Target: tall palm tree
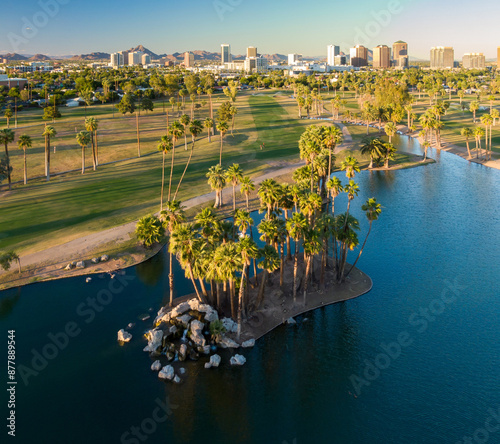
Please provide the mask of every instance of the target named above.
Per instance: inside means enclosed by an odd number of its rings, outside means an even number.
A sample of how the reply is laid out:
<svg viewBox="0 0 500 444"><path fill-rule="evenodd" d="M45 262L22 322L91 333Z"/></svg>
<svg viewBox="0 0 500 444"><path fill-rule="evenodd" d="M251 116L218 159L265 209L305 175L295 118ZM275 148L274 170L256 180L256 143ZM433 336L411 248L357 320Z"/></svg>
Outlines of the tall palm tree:
<svg viewBox="0 0 500 444"><path fill-rule="evenodd" d="M237 318L237 305L235 299L235 284L236 272L242 268L242 257L233 241L229 241L218 246L215 251L213 260L218 269L219 274L221 281L229 283L229 297L231 309L231 314L234 320Z"/></svg>
<svg viewBox="0 0 500 444"><path fill-rule="evenodd" d="M308 227L308 222L304 214L298 212L294 212L291 217L287 222L287 229L290 234L294 240L295 246L294 260L293 283L293 298L294 302L296 301L297 287L298 264L299 248L300 239L304 236L305 231Z"/></svg>
<svg viewBox="0 0 500 444"><path fill-rule="evenodd" d="M251 192L255 190L255 186L253 181L252 181L250 177L246 176L240 180L240 193L244 195L246 199L246 208L248 211L249 207L249 197Z"/></svg>
<svg viewBox="0 0 500 444"><path fill-rule="evenodd" d="M225 186L226 182L226 174L224 170L220 164L211 167L206 175L208 179L209 184L216 194L214 208L218 208L222 207L223 203L222 195L222 191Z"/></svg>
<svg viewBox="0 0 500 444"><path fill-rule="evenodd" d="M18 147L23 150L24 160L24 185L28 184L27 183L27 168L26 153L26 149L32 147L32 141L31 137L25 134L19 137L18 143Z"/></svg>
<svg viewBox="0 0 500 444"><path fill-rule="evenodd" d="M77 143L81 146L82 152L82 174L84 174L85 170L85 148L89 145L91 137L89 132L85 131L80 131L76 136Z"/></svg>
<svg viewBox="0 0 500 444"><path fill-rule="evenodd" d="M158 149L162 154L162 177L161 194L160 211L164 210L163 209L163 201L164 183L165 161L165 156L168 152L172 151L173 145L171 138L166 135L163 135L158 145Z"/></svg>
<svg viewBox="0 0 500 444"><path fill-rule="evenodd" d="M171 192L172 178L174 164L175 154L175 147L176 143L180 137L184 134L184 129L183 125L179 122L175 120L170 126L168 130L168 134L172 139L173 146L172 147L172 153L169 185L168 200L170 201L171 196Z"/></svg>
<svg viewBox="0 0 500 444"><path fill-rule="evenodd" d="M333 216L335 212L335 198L343 191L343 187L341 182L339 178L335 176L329 180L328 181L326 185L329 192L331 196L332 214Z"/></svg>
<svg viewBox="0 0 500 444"><path fill-rule="evenodd" d="M50 179L50 143L51 139L55 137L57 134L57 132L53 126L47 125L49 126L46 125L42 134L45 138L45 172L48 182Z"/></svg>
<svg viewBox="0 0 500 444"><path fill-rule="evenodd" d="M233 135L234 126L235 122L235 116L237 115L238 111L237 107L233 104L229 109L229 113L232 119L231 130L231 135Z"/></svg>
<svg viewBox="0 0 500 444"><path fill-rule="evenodd" d="M187 151L187 136L188 126L191 120L189 116L187 114L183 114L179 119L180 123L183 125L184 129L185 147L185 151Z"/></svg>
<svg viewBox="0 0 500 444"><path fill-rule="evenodd" d="M389 138L389 143L392 143L392 137L396 134L397 130L397 129L396 125L392 122L390 122L386 124L384 128L386 134Z"/></svg>
<svg viewBox="0 0 500 444"><path fill-rule="evenodd" d="M204 120L203 124L204 126L207 130L208 136L208 140L210 144L211 141L211 135L213 130L214 122L210 117L208 117Z"/></svg>
<svg viewBox="0 0 500 444"><path fill-rule="evenodd" d="M185 221L184 211L180 201L172 200L166 201L165 209L160 214L160 219L164 226L168 232L169 238L168 243L170 243L170 237L177 225ZM170 300L170 306L173 306L174 292L173 260L172 251L168 247L170 253L169 262L169 278Z"/></svg>
<svg viewBox="0 0 500 444"><path fill-rule="evenodd" d="M485 127L485 142L486 158L489 159L491 158L491 135L492 129L493 119L490 114L485 114L480 117L481 122ZM488 128L489 130L489 141L488 138Z"/></svg>
<svg viewBox="0 0 500 444"><path fill-rule="evenodd" d="M466 140L467 149L468 153L468 158L470 159L472 158L470 150L469 142L469 138L473 136L473 131L468 127L466 127L461 129L461 134Z"/></svg>
<svg viewBox="0 0 500 444"><path fill-rule="evenodd" d="M493 119L493 126L496 126L496 120L500 118L500 113L497 109L493 109L490 113L490 114Z"/></svg>
<svg viewBox="0 0 500 444"><path fill-rule="evenodd" d="M320 250L321 245L319 241L319 234L317 228L309 228L305 230L303 241L304 259L305 265L303 284L303 300L304 306L306 303L306 298L308 286L308 280L309 282L312 266L312 262L314 257Z"/></svg>
<svg viewBox="0 0 500 444"><path fill-rule="evenodd" d="M261 205L267 209L266 219L270 219L272 211L278 208L279 201L281 193L281 186L273 179L266 179L261 182L257 193L261 201Z"/></svg>
<svg viewBox="0 0 500 444"><path fill-rule="evenodd" d="M9 190L11 190L11 171L9 154L8 149L8 144L13 142L15 136L14 132L10 129L4 129L0 131L0 143L4 144L5 152L5 156L7 171Z"/></svg>
<svg viewBox="0 0 500 444"><path fill-rule="evenodd" d="M424 157L422 161L423 162L425 162L427 159L427 155L428 149L430 146L430 142L427 140L426 139L423 143L424 153Z"/></svg>
<svg viewBox="0 0 500 444"><path fill-rule="evenodd" d="M13 116L12 110L9 108L7 108L4 113L4 117L6 118L7 122L7 129L11 128L10 127L10 120Z"/></svg>
<svg viewBox="0 0 500 444"><path fill-rule="evenodd" d="M326 146L329 152L328 173L328 179L330 178L332 169L332 161L335 162L335 156L332 154L337 144L341 143L343 139L343 134L337 126L332 125L326 129Z"/></svg>
<svg viewBox="0 0 500 444"><path fill-rule="evenodd" d="M238 242L237 246L237 250L241 256L241 262L243 266L240 284L238 300L238 325L237 336L239 340L241 334L243 306L245 286L246 284L247 270L251 259L255 259L258 255L259 251L257 246L255 242L250 238L245 236Z"/></svg>
<svg viewBox="0 0 500 444"><path fill-rule="evenodd" d="M280 267L280 259L278 254L274 247L269 245L265 245L262 249L259 250L259 257L262 257L263 260L258 264L258 267L263 270L262 279L260 285L257 299L256 304L256 308L260 307L264 299L264 292L265 286L267 282L268 275Z"/></svg>
<svg viewBox="0 0 500 444"><path fill-rule="evenodd" d="M373 169L373 163L374 159L379 159L383 157L384 150L383 145L383 141L378 138L372 138L368 139L364 139L363 144L360 150L361 154L370 156L370 163L368 167L369 169Z"/></svg>
<svg viewBox="0 0 500 444"><path fill-rule="evenodd" d="M222 158L223 144L224 136L228 130L228 123L225 121L221 121L217 123L217 129L220 133L220 158L219 165L223 164L222 163Z"/></svg>
<svg viewBox="0 0 500 444"><path fill-rule="evenodd" d="M236 209L235 192L235 188L238 184L243 178L243 173L239 165L240 164L232 164L226 171L226 177L229 182L231 182L232 186L233 207L233 211L237 210Z"/></svg>
<svg viewBox="0 0 500 444"><path fill-rule="evenodd" d="M86 130L90 133L91 139L92 152L93 168L94 172L96 170L98 163L97 158L97 139L96 134L98 127L98 120L93 117L89 117L85 119L85 126Z"/></svg>
<svg viewBox="0 0 500 444"><path fill-rule="evenodd" d="M186 173L194 152L194 148L197 137L201 134L202 130L202 123L198 120L192 120L189 126L189 131L191 135L192 139L191 151L186 164L185 168L180 179L173 198L175 200L183 179Z"/></svg>
<svg viewBox="0 0 500 444"><path fill-rule="evenodd" d="M469 110L473 113L473 123L476 123L476 113L479 109L479 102L477 101L472 101L469 106Z"/></svg>
<svg viewBox="0 0 500 444"><path fill-rule="evenodd" d="M341 170L346 172L346 176L349 180L350 179L354 178L355 174L360 172L359 164L357 160L357 159L351 156L347 156L341 164Z"/></svg>
<svg viewBox="0 0 500 444"><path fill-rule="evenodd" d="M481 139L485 134L484 129L478 126L474 128L474 133L476 144L476 158L478 158L481 150ZM481 155L482 157L482 152Z"/></svg>

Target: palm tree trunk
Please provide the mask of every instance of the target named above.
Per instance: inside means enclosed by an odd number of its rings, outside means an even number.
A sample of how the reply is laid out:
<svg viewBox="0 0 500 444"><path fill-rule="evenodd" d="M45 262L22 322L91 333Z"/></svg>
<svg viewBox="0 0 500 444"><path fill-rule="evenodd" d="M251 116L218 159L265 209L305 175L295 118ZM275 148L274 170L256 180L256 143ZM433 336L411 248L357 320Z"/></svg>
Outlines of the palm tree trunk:
<svg viewBox="0 0 500 444"><path fill-rule="evenodd" d="M178 185L174 194L173 200L175 200L181 184L189 165L194 151L194 145L195 143L193 139L193 141L191 151L189 157L182 175L179 181Z"/></svg>
<svg viewBox="0 0 500 444"><path fill-rule="evenodd" d="M284 243L281 243L280 246L281 250L280 253L280 288L284 287L283 286L284 280L284 263L285 265L284 256Z"/></svg>
<svg viewBox="0 0 500 444"><path fill-rule="evenodd" d="M170 253L169 268L169 276L168 274L169 279L170 299L170 300L169 304L171 308L173 306L174 294L174 285L173 264L173 255L174 254Z"/></svg>
<svg viewBox="0 0 500 444"><path fill-rule="evenodd" d="M138 151L138 155L139 159L141 157L140 146L140 140L139 123L139 117L137 111L136 113L136 129L137 135Z"/></svg>
<svg viewBox="0 0 500 444"><path fill-rule="evenodd" d="M164 179L165 157L165 153L163 150L162 155L162 177L161 194L160 211L164 210L163 209L163 201L164 183Z"/></svg>
<svg viewBox="0 0 500 444"><path fill-rule="evenodd" d="M247 268L246 263L244 263L242 273L240 284L239 294L238 301L238 315L237 324L238 322L237 336L238 340L240 339L242 324L242 320L243 304L244 294L246 275L246 270Z"/></svg>
<svg viewBox="0 0 500 444"><path fill-rule="evenodd" d="M231 315L233 319L237 319L237 310L235 298L235 286L234 279L230 279L229 282L229 293L231 309Z"/></svg>
<svg viewBox="0 0 500 444"><path fill-rule="evenodd" d="M233 182L232 190L233 194L232 192L233 196L233 211L237 210L236 209L235 202L235 186Z"/></svg>
<svg viewBox="0 0 500 444"><path fill-rule="evenodd" d="M94 131L95 140L96 158L96 166L99 166L98 153L98 143L97 130Z"/></svg>
<svg viewBox="0 0 500 444"><path fill-rule="evenodd" d="M90 132L92 151L92 155L93 171L97 170L96 169L96 155L95 150L94 135L93 131Z"/></svg>
<svg viewBox="0 0 500 444"><path fill-rule="evenodd" d="M345 275L346 279L354 268L358 261L362 253L367 241L369 235L371 231L372 225L372 221L370 221L369 225L369 229L366 236L363 244L357 257L355 261L349 270L346 276Z"/></svg>
<svg viewBox="0 0 500 444"><path fill-rule="evenodd" d="M82 174L84 174L85 170L85 148L86 147L82 146Z"/></svg>
<svg viewBox="0 0 500 444"><path fill-rule="evenodd" d="M191 280L197 296L200 301L200 302L204 303L206 302L203 297L202 297L196 284L196 282L193 273L191 264L188 264L188 270L190 277Z"/></svg>
<svg viewBox="0 0 500 444"><path fill-rule="evenodd" d="M24 185L28 184L27 183L27 168L26 153L26 149L24 149Z"/></svg>
<svg viewBox="0 0 500 444"><path fill-rule="evenodd" d="M305 271L304 276L303 298L304 306L306 303L306 296L307 292L310 269L311 261L310 263L310 258L304 251L304 260L306 263Z"/></svg>
<svg viewBox="0 0 500 444"><path fill-rule="evenodd" d="M293 297L294 305L296 301L297 289L297 279L298 265L299 245L299 238L295 238L295 249L294 260L293 281Z"/></svg>
<svg viewBox="0 0 500 444"><path fill-rule="evenodd" d="M170 174L169 185L168 199L170 202L171 196L171 192L172 176L174 164L175 152L175 140L174 142L172 151L171 164Z"/></svg>
<svg viewBox="0 0 500 444"><path fill-rule="evenodd" d="M47 183L50 179L50 137L47 137L47 145L46 164L46 169Z"/></svg>
<svg viewBox="0 0 500 444"><path fill-rule="evenodd" d="M256 308L259 308L263 301L264 297L264 292L265 286L267 281L268 273L267 269L264 269L263 272L261 283L259 289L256 305Z"/></svg>
<svg viewBox="0 0 500 444"><path fill-rule="evenodd" d="M468 157L470 160L471 156L469 145L469 140L467 137L466 142L468 154Z"/></svg>
<svg viewBox="0 0 500 444"><path fill-rule="evenodd" d="M184 130L185 146L185 151L187 151L187 136L186 131L187 133L187 128L185 125Z"/></svg>
<svg viewBox="0 0 500 444"><path fill-rule="evenodd" d="M220 160L219 165L221 165L222 159L223 140L223 134L221 131L220 135L220 139L221 143L220 148Z"/></svg>

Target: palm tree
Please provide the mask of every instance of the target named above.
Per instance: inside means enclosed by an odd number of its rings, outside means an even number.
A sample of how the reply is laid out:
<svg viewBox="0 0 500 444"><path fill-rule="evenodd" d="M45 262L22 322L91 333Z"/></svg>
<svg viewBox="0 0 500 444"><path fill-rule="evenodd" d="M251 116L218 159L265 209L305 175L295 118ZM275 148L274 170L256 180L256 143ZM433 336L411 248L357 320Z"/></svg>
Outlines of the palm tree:
<svg viewBox="0 0 500 444"><path fill-rule="evenodd" d="M304 283L303 290L303 300L305 306L306 304L306 297L308 286L309 277L311 272L313 257L320 251L319 234L316 228L310 228L305 230L303 241L304 258L305 266L304 276L303 283Z"/></svg>
<svg viewBox="0 0 500 444"><path fill-rule="evenodd" d="M246 208L248 211L249 207L249 197L251 192L255 190L255 186L253 181L252 181L250 177L246 176L240 180L240 193L244 195L245 195L246 201Z"/></svg>
<svg viewBox="0 0 500 444"><path fill-rule="evenodd" d="M82 174L84 174L85 170L85 148L89 145L91 137L90 138L90 133L86 131L80 131L76 136L77 143L81 146L82 150Z"/></svg>
<svg viewBox="0 0 500 444"><path fill-rule="evenodd" d="M255 242L250 238L245 236L238 242L237 246L237 250L241 256L241 261L243 265L239 291L238 304L238 328L237 332L238 340L240 337L242 324L242 320L243 304L247 273L248 266L250 265L250 259L254 259L258 256L259 250Z"/></svg>
<svg viewBox="0 0 500 444"><path fill-rule="evenodd" d="M165 156L168 152L172 151L173 145L171 138L166 135L165 135L163 136L162 136L160 141L158 145L158 150L163 153L162 154L162 177L161 194L160 211L164 210L163 209L163 202L164 180L165 157Z"/></svg>
<svg viewBox="0 0 500 444"><path fill-rule="evenodd" d="M481 151L481 139L485 134L484 130L480 127L479 126L474 128L474 133L476 144L476 158L480 157L479 156L479 152Z"/></svg>
<svg viewBox="0 0 500 444"><path fill-rule="evenodd" d="M167 229L169 236L168 242L170 243L170 237L177 225L185 221L185 217L183 209L180 201L172 200L166 201L165 210L160 212L160 220L163 224L162 226ZM170 306L173 306L174 292L173 260L172 251L168 247L170 253L169 262L169 278L170 300Z"/></svg>
<svg viewBox="0 0 500 444"><path fill-rule="evenodd" d="M425 162L427 159L427 153L428 149L430 146L430 142L427 140L426 139L423 143L424 153L424 157L422 161L423 162Z"/></svg>
<svg viewBox="0 0 500 444"><path fill-rule="evenodd" d="M226 182L226 174L224 170L220 164L211 167L206 175L209 184L216 194L214 208L218 208L222 207L223 203L222 196L222 191L225 186Z"/></svg>
<svg viewBox="0 0 500 444"><path fill-rule="evenodd" d="M369 139L364 139L364 143L361 147L360 152L364 155L370 155L370 163L368 167L369 169L373 169L373 163L374 159L379 159L383 157L384 150L383 145L383 141L378 138L371 138Z"/></svg>
<svg viewBox="0 0 500 444"><path fill-rule="evenodd" d="M187 151L187 129L189 124L191 120L189 116L187 114L183 114L179 119L180 123L183 125L184 129L185 147L185 151Z"/></svg>
<svg viewBox="0 0 500 444"><path fill-rule="evenodd" d="M343 134L337 126L332 125L326 129L326 146L329 152L328 173L328 180L331 175L332 165L332 161L335 162L335 156L332 154L337 144L341 143L343 139Z"/></svg>
<svg viewBox="0 0 500 444"><path fill-rule="evenodd" d="M500 113L497 109L493 109L490 113L490 114L493 119L493 126L496 126L496 120L500 118Z"/></svg>
<svg viewBox="0 0 500 444"><path fill-rule="evenodd" d="M49 125L49 126L46 125L42 134L45 138L45 172L48 182L50 179L50 144L51 138L55 137L57 134L57 132L54 127Z"/></svg>
<svg viewBox="0 0 500 444"><path fill-rule="evenodd" d="M273 179L266 179L261 182L257 193L261 201L261 205L266 207L267 210L266 219L271 219L271 212L278 207L281 191L281 186Z"/></svg>
<svg viewBox="0 0 500 444"><path fill-rule="evenodd" d="M354 178L355 174L355 173L360 172L359 164L356 158L355 158L351 156L347 156L341 164L341 170L346 172L346 176L349 180L350 179Z"/></svg>
<svg viewBox="0 0 500 444"><path fill-rule="evenodd" d="M207 117L204 121L203 125L207 130L208 136L208 140L210 144L211 141L211 134L213 130L214 120L209 117Z"/></svg>
<svg viewBox="0 0 500 444"><path fill-rule="evenodd" d="M384 156L384 168L388 169L390 168L389 163L390 160L394 160L395 156L395 154L397 150L393 144L389 143L384 143L384 149L385 147Z"/></svg>
<svg viewBox="0 0 500 444"><path fill-rule="evenodd" d="M24 134L19 137L18 144L18 148L23 149L24 159L24 185L28 184L27 183L27 170L26 153L26 149L32 147L32 141L30 136Z"/></svg>
<svg viewBox="0 0 500 444"><path fill-rule="evenodd" d="M15 136L14 132L10 129L4 129L0 131L0 143L4 143L5 153L5 158L7 170L7 174L8 180L9 190L11 190L11 171L9 154L8 149L8 144L13 142Z"/></svg>
<svg viewBox="0 0 500 444"><path fill-rule="evenodd" d="M396 125L392 122L390 122L386 124L384 128L386 134L389 138L389 143L392 143L392 137L396 134L397 130L397 129Z"/></svg>
<svg viewBox="0 0 500 444"><path fill-rule="evenodd" d="M233 135L234 126L235 122L235 116L237 115L238 111L237 107L235 105L231 105L231 106L229 109L229 113L232 118L231 135Z"/></svg>
<svg viewBox="0 0 500 444"><path fill-rule="evenodd" d="M148 248L154 244L160 242L164 234L164 228L162 224L156 216L152 215L150 216L146 216L140 219L137 223L135 233L138 239L138 240L142 242L144 246ZM89 140L88 140L87 144L90 143L90 135L88 135Z"/></svg>
<svg viewBox="0 0 500 444"><path fill-rule="evenodd" d="M220 150L220 159L219 164L220 166L222 161L223 141L225 133L228 131L228 123L224 121L221 121L217 123L217 129L220 133L220 143L221 141Z"/></svg>
<svg viewBox="0 0 500 444"><path fill-rule="evenodd" d="M172 147L172 153L169 186L168 199L170 202L171 194L171 189L173 169L174 165L175 153L175 147L176 143L180 137L184 134L184 129L183 125L179 122L175 120L170 126L168 130L168 134L172 139L173 146Z"/></svg>
<svg viewBox="0 0 500 444"><path fill-rule="evenodd" d="M335 176L333 178L329 179L326 185L327 186L327 190L329 190L331 197L332 211L332 215L334 215L335 209L335 198L343 191L343 187L341 182L339 178Z"/></svg>
<svg viewBox="0 0 500 444"><path fill-rule="evenodd" d="M90 133L91 139L92 150L93 168L94 172L96 169L98 164L97 157L97 139L96 134L98 126L98 122L96 118L92 117L85 118L85 126L86 130Z"/></svg>
<svg viewBox="0 0 500 444"><path fill-rule="evenodd" d="M9 108L7 108L4 113L4 117L6 118L7 122L7 128L10 128L10 120L13 116L12 110Z"/></svg>
<svg viewBox="0 0 500 444"><path fill-rule="evenodd" d="M257 299L256 304L256 308L260 307L263 301L264 297L264 292L265 286L267 282L268 275L280 267L280 259L278 254L274 247L269 245L265 245L261 250L260 248L258 254L263 260L258 265L259 268L263 270L262 279L260 285Z"/></svg>
<svg viewBox="0 0 500 444"><path fill-rule="evenodd" d="M299 246L300 240L304 235L305 231L308 226L308 221L303 213L294 212L291 217L287 222L286 226L288 231L294 240L295 244L293 280L293 299L295 304L296 299L297 287L297 278L298 266Z"/></svg>
<svg viewBox="0 0 500 444"><path fill-rule="evenodd" d="M238 184L243 178L243 173L239 165L240 164L234 164L229 167L228 168L226 172L226 178L232 185L233 207L233 211L237 210L236 209L235 192L235 188Z"/></svg>
<svg viewBox="0 0 500 444"><path fill-rule="evenodd" d="M192 158L194 151L195 142L197 137L201 134L202 130L202 123L198 120L193 120L190 124L189 129L192 139L191 151L184 170L180 179L173 198L175 200L183 179L185 175Z"/></svg>
<svg viewBox="0 0 500 444"><path fill-rule="evenodd" d="M476 113L479 108L479 102L477 101L472 101L469 106L469 110L473 113L473 123L476 123Z"/></svg>
<svg viewBox="0 0 500 444"><path fill-rule="evenodd" d="M490 114L484 114L480 119L482 124L484 124L485 128L485 140L486 158L489 159L491 158L491 135L492 129L493 119ZM488 128L489 130L489 143L488 140ZM489 150L488 147L488 142L489 144Z"/></svg>
<svg viewBox="0 0 500 444"><path fill-rule="evenodd" d="M461 134L466 140L467 149L468 153L468 158L470 159L472 158L469 145L469 138L473 136L473 132L470 128L466 127L461 129Z"/></svg>

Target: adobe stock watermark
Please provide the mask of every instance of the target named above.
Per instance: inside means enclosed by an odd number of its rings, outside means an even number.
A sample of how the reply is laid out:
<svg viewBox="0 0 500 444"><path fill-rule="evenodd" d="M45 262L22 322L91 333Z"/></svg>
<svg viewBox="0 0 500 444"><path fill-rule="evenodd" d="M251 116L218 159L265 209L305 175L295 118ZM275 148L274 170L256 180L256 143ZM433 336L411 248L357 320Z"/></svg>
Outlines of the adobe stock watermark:
<svg viewBox="0 0 500 444"><path fill-rule="evenodd" d="M33 14L30 19L24 16L21 17L21 23L20 33L9 32L7 36L8 39L14 52L18 52L21 46L28 44L30 40L36 37L41 28L45 28L49 23L51 18L53 18L60 12L60 6L68 4L71 0L39 0L37 3L40 9Z"/></svg>
<svg viewBox="0 0 500 444"><path fill-rule="evenodd" d="M18 365L17 370L19 375L26 386L28 386L30 378L36 376L47 367L49 363L58 357L60 352L66 349L71 341L82 333L84 325L92 323L96 317L98 313L102 312L113 300L114 296L118 295L128 286L130 282L136 279L135 276L125 274L121 275L116 275L116 279L110 279L107 289L102 289L98 291L95 297L88 297L76 307L76 314L79 320L75 321L68 321L62 330L55 333L49 332L47 335L48 342L39 350L35 349L31 349L31 357L29 365Z"/></svg>
<svg viewBox="0 0 500 444"><path fill-rule="evenodd" d="M157 431L158 425L166 421L171 414L172 416L173 410L178 409L178 405L171 404L168 395L164 403L159 397L155 401L156 406L153 410L150 417L144 418L138 426L133 426L121 435L120 442L122 444L139 444L146 441L147 439Z"/></svg>
<svg viewBox="0 0 500 444"><path fill-rule="evenodd" d="M349 44L345 42L341 42L340 46L343 48L349 48L360 45L370 48L374 43L374 39L379 36L383 29L387 28L391 23L394 17L402 13L403 9L403 4L401 0L390 0L387 4L385 10L384 8L377 11L372 10L370 13L372 20L367 21L362 27L358 26L354 27L354 34L352 44Z"/></svg>
<svg viewBox="0 0 500 444"><path fill-rule="evenodd" d="M491 435L500 431L500 406L496 411L492 408L490 408L486 411L489 415L486 419L482 427L477 428L472 434L471 436L464 436L454 444L471 444L475 443L480 444L484 444L490 442ZM500 436L500 432L499 435L495 435L493 442L499 442ZM496 424L493 424L495 420Z"/></svg>
<svg viewBox="0 0 500 444"><path fill-rule="evenodd" d="M381 376L382 372L390 367L394 361L400 357L404 349L413 344L415 334L408 330L402 330L392 342L380 344L381 352L372 359L364 359L365 366L361 374L352 374L349 379L355 392L356 396L360 395L364 386L368 387ZM416 333L420 334L425 332L438 316L445 312L450 305L456 302L462 291L468 287L459 285L455 277L454 283L444 280L445 286L439 297L432 299L426 307L421 307L418 311L411 314L408 319L408 323L415 328Z"/></svg>
<svg viewBox="0 0 500 444"><path fill-rule="evenodd" d="M236 6L239 6L244 0L214 0L212 4L221 22L224 21L226 13L234 11Z"/></svg>

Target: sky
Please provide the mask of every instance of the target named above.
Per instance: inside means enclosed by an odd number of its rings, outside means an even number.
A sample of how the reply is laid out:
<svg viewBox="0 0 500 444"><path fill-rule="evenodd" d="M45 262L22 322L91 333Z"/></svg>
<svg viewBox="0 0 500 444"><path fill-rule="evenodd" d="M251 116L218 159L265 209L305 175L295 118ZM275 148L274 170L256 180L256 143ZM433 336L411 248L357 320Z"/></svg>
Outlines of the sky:
<svg viewBox="0 0 500 444"><path fill-rule="evenodd" d="M428 60L431 46L454 46L456 61L466 52L483 52L487 58L496 58L500 40L499 20L500 4L499 0L479 0L473 3L460 0L368 0L349 1L341 0L180 0L147 0L142 2L126 0L17 0L3 3L0 18L0 54L15 52L22 54L40 53L55 56L96 52L114 52L131 48L141 44L157 54L197 50L220 51L221 42L231 44L233 54L243 54L247 46L256 46L259 53L268 54L300 53L306 56L326 56L326 47L330 44L339 45L344 52L356 44L363 44L369 48L402 40L408 43L410 56Z"/></svg>

